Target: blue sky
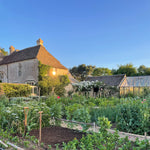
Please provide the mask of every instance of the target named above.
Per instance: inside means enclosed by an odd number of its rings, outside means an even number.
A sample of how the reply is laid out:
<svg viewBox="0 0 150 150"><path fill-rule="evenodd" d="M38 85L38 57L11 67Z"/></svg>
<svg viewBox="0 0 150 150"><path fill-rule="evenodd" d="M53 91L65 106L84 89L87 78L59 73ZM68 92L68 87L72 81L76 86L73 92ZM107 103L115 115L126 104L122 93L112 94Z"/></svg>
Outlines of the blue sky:
<svg viewBox="0 0 150 150"><path fill-rule="evenodd" d="M36 41L39 37L44 41L44 45L49 52L53 55L64 65L69 68L81 64L93 65L100 67L117 68L117 65L131 63L135 66L144 65L150 67L150 0L8 0L0 0L0 47L5 48L5 50L9 50L9 46L12 45L17 49L22 49L36 45Z"/></svg>

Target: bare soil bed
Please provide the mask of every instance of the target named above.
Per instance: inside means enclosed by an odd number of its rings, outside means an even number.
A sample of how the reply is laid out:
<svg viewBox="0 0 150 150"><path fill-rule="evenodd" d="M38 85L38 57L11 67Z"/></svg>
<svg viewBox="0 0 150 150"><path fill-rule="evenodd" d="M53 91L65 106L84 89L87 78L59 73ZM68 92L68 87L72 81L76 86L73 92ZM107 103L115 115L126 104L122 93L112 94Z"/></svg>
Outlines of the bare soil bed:
<svg viewBox="0 0 150 150"><path fill-rule="evenodd" d="M55 126L50 126L52 127L48 127L42 128L41 143L42 141L45 145L46 143L46 148L49 144L50 145L54 148L56 147L55 144L60 144L60 148L62 146L62 142L65 142L66 143L74 139L75 138L77 138L79 140L81 139L83 135L86 135L86 133L80 132L76 130L66 128ZM30 133L30 135L35 136L37 138L39 138L39 130L32 130Z"/></svg>

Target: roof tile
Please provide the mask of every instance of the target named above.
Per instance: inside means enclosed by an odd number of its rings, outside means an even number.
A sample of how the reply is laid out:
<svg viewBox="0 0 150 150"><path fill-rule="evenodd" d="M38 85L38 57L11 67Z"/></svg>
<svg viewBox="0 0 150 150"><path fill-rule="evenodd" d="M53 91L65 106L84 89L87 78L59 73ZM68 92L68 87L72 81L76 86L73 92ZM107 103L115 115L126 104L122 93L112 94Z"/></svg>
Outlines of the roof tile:
<svg viewBox="0 0 150 150"><path fill-rule="evenodd" d="M121 82L124 78L126 76L123 74L121 75L116 75L102 76L88 77L87 76L86 81L96 81L96 80L104 82L106 85L111 86L119 86Z"/></svg>

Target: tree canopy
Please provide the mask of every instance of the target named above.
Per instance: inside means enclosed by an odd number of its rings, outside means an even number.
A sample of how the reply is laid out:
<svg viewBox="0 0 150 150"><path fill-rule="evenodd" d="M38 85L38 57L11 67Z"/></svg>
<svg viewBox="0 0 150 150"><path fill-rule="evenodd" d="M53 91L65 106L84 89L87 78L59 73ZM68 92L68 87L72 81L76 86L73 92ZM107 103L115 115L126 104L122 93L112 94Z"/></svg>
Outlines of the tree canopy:
<svg viewBox="0 0 150 150"><path fill-rule="evenodd" d="M7 56L8 54L7 50L6 52L4 48L0 48L0 50L4 56Z"/></svg>
<svg viewBox="0 0 150 150"><path fill-rule="evenodd" d="M137 68L132 65L134 64L128 63L130 64L120 65L119 65L117 69L112 69L112 70L108 68L98 67L95 66L82 64L78 66L74 66L74 67L70 69L70 72L74 77L75 78L80 81L86 80L85 79L88 75L95 76L112 75L122 74L126 74L128 76L137 76L146 75L150 75L150 67L147 67L143 65L141 65Z"/></svg>
<svg viewBox="0 0 150 150"><path fill-rule="evenodd" d="M94 76L99 76L108 75L112 75L112 73L110 69L106 68L95 68L92 74Z"/></svg>
<svg viewBox="0 0 150 150"><path fill-rule="evenodd" d="M128 76L132 76L137 75L137 71L136 67L135 67L131 64L128 64L124 65L120 65L116 72L116 74L126 74Z"/></svg>
<svg viewBox="0 0 150 150"><path fill-rule="evenodd" d="M91 75L92 74L95 67L95 66L82 64L76 67L75 65L74 67L70 69L70 72L74 77L75 78L80 81L82 81L88 76L86 75Z"/></svg>

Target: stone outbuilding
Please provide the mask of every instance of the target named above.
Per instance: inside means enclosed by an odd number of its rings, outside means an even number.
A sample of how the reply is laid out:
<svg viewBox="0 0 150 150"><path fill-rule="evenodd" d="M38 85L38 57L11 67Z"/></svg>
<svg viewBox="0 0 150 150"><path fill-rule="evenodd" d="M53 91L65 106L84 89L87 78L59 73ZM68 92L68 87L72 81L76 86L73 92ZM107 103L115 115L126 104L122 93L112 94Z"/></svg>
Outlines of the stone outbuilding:
<svg viewBox="0 0 150 150"><path fill-rule="evenodd" d="M145 88L150 89L150 78L149 74L148 76L136 76L128 77L124 74L120 74L122 75L116 75L104 76L88 77L87 76L86 81L95 81L97 80L102 82L109 86L117 87L119 90L120 95L124 95L129 94L138 95L142 94L142 93L144 89Z"/></svg>

